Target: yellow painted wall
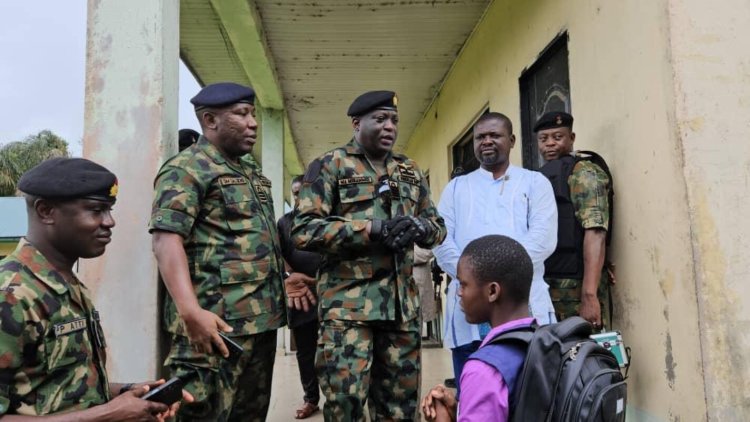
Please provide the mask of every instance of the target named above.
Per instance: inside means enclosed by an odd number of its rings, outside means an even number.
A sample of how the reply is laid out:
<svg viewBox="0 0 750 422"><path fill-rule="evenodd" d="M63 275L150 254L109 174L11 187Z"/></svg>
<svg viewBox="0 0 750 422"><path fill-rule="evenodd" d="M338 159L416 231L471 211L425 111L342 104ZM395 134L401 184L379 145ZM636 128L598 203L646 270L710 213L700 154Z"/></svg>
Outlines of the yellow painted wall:
<svg viewBox="0 0 750 422"><path fill-rule="evenodd" d="M744 214L750 207L750 145L747 141L750 124L750 5L747 0L729 0L707 6L706 2L698 0L669 0L669 9L671 18L670 35L676 97L676 119L680 148L685 161L684 171L692 230L692 254L689 258L694 262L704 359L704 367L709 419L717 421L750 421L750 300L748 296L748 274L750 270L750 224L744 221Z"/></svg>
<svg viewBox="0 0 750 422"><path fill-rule="evenodd" d="M3 240L4 241L0 241L0 257L6 256L13 252L15 249L17 245L17 241Z"/></svg>
<svg viewBox="0 0 750 422"><path fill-rule="evenodd" d="M515 122L518 139L511 161L520 166L520 104L518 79L524 69L533 64L540 52L562 31L568 31L571 97L578 148L599 151L608 161L615 178L616 212L612 256L618 270L618 284L615 289L615 324L634 351L629 383L630 420L700 421L707 417L700 343L698 312L691 242L690 212L683 168L683 153L675 123L675 90L669 33L671 4L666 0L637 0L617 2L607 0L547 1L495 0L472 35L432 105L408 142L406 153L429 171L436 201L449 178L450 146L485 106L508 115ZM684 0L697 8L698 1Z"/></svg>

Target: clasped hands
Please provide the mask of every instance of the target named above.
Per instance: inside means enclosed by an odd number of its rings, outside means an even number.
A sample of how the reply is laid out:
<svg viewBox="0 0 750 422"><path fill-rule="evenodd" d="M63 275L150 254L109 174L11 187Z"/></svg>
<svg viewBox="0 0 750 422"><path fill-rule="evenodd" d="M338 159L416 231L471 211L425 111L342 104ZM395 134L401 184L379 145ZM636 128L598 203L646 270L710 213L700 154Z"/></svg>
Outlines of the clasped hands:
<svg viewBox="0 0 750 422"><path fill-rule="evenodd" d="M454 392L441 384L439 384L431 389L428 393L422 400L421 407L425 420L437 422L455 422L457 414L457 401Z"/></svg>
<svg viewBox="0 0 750 422"><path fill-rule="evenodd" d="M408 216L398 216L388 220L373 220L370 236L372 240L379 241L390 249L396 252L403 253L407 247L411 247L416 242L420 242L426 240L432 233L432 226L427 219L422 217Z"/></svg>

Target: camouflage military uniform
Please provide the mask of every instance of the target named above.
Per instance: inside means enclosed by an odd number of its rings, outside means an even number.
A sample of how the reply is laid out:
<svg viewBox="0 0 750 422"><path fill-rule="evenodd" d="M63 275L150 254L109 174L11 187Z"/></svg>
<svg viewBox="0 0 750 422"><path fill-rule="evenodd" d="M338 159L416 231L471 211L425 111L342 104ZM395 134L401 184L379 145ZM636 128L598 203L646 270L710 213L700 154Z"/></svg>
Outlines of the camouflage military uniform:
<svg viewBox="0 0 750 422"><path fill-rule="evenodd" d="M165 363L172 374L198 369L199 379L185 387L197 398L195 402L181 406L180 417L189 420L263 420L268 408L275 351L276 330L286 322L281 275L282 267L269 181L261 173L259 167L250 155L240 157L238 166L229 162L202 136L198 143L180 153L163 166L156 178L156 191L151 220L151 229L176 233L185 238L184 244L191 278L200 307L221 316L235 330L230 334L246 349L238 365L230 364L218 356L197 353L189 346L183 324L170 297L166 298L164 318L165 328L173 335L172 346Z"/></svg>
<svg viewBox="0 0 750 422"><path fill-rule="evenodd" d="M602 228L606 230L609 225L609 210L608 193L610 188L608 175L597 165L590 161L582 160L577 163L568 179L571 200L575 209L576 217L584 229ZM577 315L581 301L582 280L570 279L544 278L549 285L549 290L558 320ZM605 267L602 272L598 290L598 298L600 303L603 327L610 327L609 305L609 277Z"/></svg>
<svg viewBox="0 0 750 422"><path fill-rule="evenodd" d="M86 287L77 279L67 281L33 245L23 239L15 251L0 262L0 417L5 414L41 415L85 409L105 403L111 398L105 368L105 345L97 312L89 298Z"/></svg>
<svg viewBox="0 0 750 422"><path fill-rule="evenodd" d="M402 254L395 254L382 245L370 242L365 232L368 221L375 219L386 220L397 215L417 215L428 219L434 230L432 236L419 246L430 248L441 242L446 233L444 224L431 200L426 180L414 162L402 155L392 154L385 160L390 183L390 202L377 193L378 175L368 162L360 145L353 140L344 147L332 150L310 164L299 197L299 204L292 235L299 248L322 253L325 259L319 274L318 293L321 324L316 361L321 388L326 398L324 413L326 420L364 420L364 402L369 399L370 420L415 420L420 376L420 329L418 288L412 276L413 248Z"/></svg>

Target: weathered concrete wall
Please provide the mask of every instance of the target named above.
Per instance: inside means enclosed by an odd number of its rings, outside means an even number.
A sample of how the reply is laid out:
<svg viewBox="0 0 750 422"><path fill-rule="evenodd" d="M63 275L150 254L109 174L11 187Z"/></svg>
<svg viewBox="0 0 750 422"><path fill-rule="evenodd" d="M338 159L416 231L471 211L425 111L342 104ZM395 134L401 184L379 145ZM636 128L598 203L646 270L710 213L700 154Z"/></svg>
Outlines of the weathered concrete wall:
<svg viewBox="0 0 750 422"><path fill-rule="evenodd" d="M669 0L670 42L674 68L676 99L676 119L680 147L684 158L684 172L691 225L692 257L695 267L705 383L709 421L745 421L750 419L750 303L747 280L750 270L750 259L746 253L750 248L750 225L743 222L743 213L750 208L750 144L746 140L750 123L750 5L746 0L732 0L710 5L698 0Z"/></svg>
<svg viewBox="0 0 750 422"><path fill-rule="evenodd" d="M629 382L630 419L700 421L706 417L693 254L682 145L676 129L674 75L670 59L669 10L667 1L642 0L623 2L596 0L568 2L495 0L460 55L438 95L409 142L407 153L429 171L436 200L449 178L450 147L485 106L508 115L520 127L519 77L524 69L533 64L540 52L562 31L569 32L569 63L572 104L578 148L599 151L608 161L615 177L616 211L612 257L617 266L618 283L615 289L615 328L620 329L634 353ZM521 164L519 138L511 162Z"/></svg>
<svg viewBox="0 0 750 422"><path fill-rule="evenodd" d="M126 2L89 0L88 4L85 120L83 156L109 167L116 174L120 182L118 200L113 214L117 224L113 232L113 240L103 257L83 262L81 268L82 278L93 291L95 302L102 316L108 344L108 367L112 381L129 381L153 379L161 363L158 354L160 312L157 299L158 286L156 265L151 250L151 237L147 231L153 193L154 177L163 160L176 153L178 72L179 0L135 0Z"/></svg>

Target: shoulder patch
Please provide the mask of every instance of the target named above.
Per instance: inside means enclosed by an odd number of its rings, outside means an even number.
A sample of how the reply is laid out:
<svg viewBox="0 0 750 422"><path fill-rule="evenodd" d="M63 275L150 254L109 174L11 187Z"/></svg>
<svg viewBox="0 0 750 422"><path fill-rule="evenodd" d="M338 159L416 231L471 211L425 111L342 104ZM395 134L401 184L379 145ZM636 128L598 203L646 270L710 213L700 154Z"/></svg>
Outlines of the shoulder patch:
<svg viewBox="0 0 750 422"><path fill-rule="evenodd" d="M318 177L321 170L321 164L320 159L316 159L309 164L304 176L303 181L304 184L308 184L314 182Z"/></svg>
<svg viewBox="0 0 750 422"><path fill-rule="evenodd" d="M401 165L400 163L399 167L399 171L402 176L405 176L411 178L415 178L417 177L416 173L412 167L405 165Z"/></svg>
<svg viewBox="0 0 750 422"><path fill-rule="evenodd" d="M399 175L399 181L419 186L420 182L418 178L416 177L403 174Z"/></svg>

